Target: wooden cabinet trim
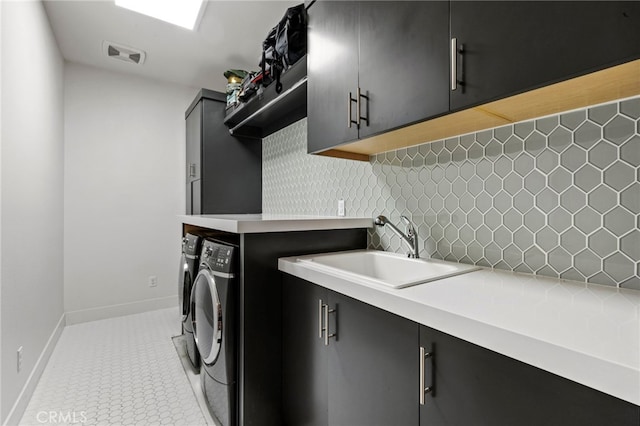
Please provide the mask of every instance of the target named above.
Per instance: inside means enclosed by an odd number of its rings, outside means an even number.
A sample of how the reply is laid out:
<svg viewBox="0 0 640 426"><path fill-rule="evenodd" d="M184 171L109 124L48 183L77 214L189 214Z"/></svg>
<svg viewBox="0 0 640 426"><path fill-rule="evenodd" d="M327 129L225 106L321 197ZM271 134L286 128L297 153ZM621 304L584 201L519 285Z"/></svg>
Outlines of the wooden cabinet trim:
<svg viewBox="0 0 640 426"><path fill-rule="evenodd" d="M342 145L321 153L322 155L368 161L370 155L399 149L501 126L513 123L559 113L625 98L640 95L640 59L533 90L479 106L460 111L354 142Z"/></svg>

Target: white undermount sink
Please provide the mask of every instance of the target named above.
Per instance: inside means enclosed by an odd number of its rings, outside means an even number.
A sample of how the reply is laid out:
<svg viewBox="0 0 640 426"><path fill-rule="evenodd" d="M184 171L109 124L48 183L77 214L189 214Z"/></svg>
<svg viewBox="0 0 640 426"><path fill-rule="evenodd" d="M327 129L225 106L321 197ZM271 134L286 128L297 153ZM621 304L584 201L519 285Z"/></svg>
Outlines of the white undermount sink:
<svg viewBox="0 0 640 426"><path fill-rule="evenodd" d="M429 282L477 270L478 266L462 264L431 259L417 259L409 258L405 255L374 250L356 250L343 252L302 256L295 259L306 267L365 285L373 285L396 289Z"/></svg>

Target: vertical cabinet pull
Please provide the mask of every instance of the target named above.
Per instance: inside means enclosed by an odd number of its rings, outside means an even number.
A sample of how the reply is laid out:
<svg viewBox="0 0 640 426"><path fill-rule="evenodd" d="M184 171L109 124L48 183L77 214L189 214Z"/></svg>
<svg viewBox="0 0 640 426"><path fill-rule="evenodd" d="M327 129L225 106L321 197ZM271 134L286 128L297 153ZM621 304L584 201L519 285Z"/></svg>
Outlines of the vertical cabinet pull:
<svg viewBox="0 0 640 426"><path fill-rule="evenodd" d="M366 95L361 94L361 89L362 88L358 87L357 94L357 100L358 122L358 127L360 127L360 121L364 119L366 126L369 126L369 117L368 119L369 109L368 103L369 97ZM367 115L366 117L362 115L362 104L361 99L365 99L367 102Z"/></svg>
<svg viewBox="0 0 640 426"><path fill-rule="evenodd" d="M325 330L323 319L323 305L324 307L323 301L319 298L318 305L318 330L319 338L321 339L323 338L323 334Z"/></svg>
<svg viewBox="0 0 640 426"><path fill-rule="evenodd" d="M329 345L329 339L332 338L336 337L336 333L331 333L330 335L329 324L329 314L337 312L336 311L336 309L329 309L329 305L325 303L324 307L325 327L324 343L326 347L327 346Z"/></svg>
<svg viewBox="0 0 640 426"><path fill-rule="evenodd" d="M450 56L451 64L451 91L455 91L457 88L457 38L451 38L451 52Z"/></svg>
<svg viewBox="0 0 640 426"><path fill-rule="evenodd" d="M196 164L194 163L190 163L188 166L188 176L191 177L196 177Z"/></svg>
<svg viewBox="0 0 640 426"><path fill-rule="evenodd" d="M337 336L335 333L331 334L329 332L329 314L336 312L336 309L330 309L328 304L323 303L322 299L318 299L318 337L322 340L324 336L324 342L325 346L329 346L329 339Z"/></svg>
<svg viewBox="0 0 640 426"><path fill-rule="evenodd" d="M458 86L464 86L464 62L463 64L464 56L464 45L460 44L458 48L457 38L452 38L451 41L451 91L455 91ZM458 79L458 68L460 68L462 75L460 79ZM458 59L460 60L460 64L458 64Z"/></svg>
<svg viewBox="0 0 640 426"><path fill-rule="evenodd" d="M426 352L425 347L420 347L420 360L419 367L420 371L419 384L419 401L420 405L425 405L425 394L433 392L433 385L429 386L426 386L425 381L425 360L428 358L433 359L433 352Z"/></svg>
<svg viewBox="0 0 640 426"><path fill-rule="evenodd" d="M348 109L347 120L348 126L350 129L354 123L359 129L360 127L362 119L368 127L369 124L368 111L368 103L367 106L367 116L362 116L362 99L369 100L368 96L362 94L360 87L358 87L356 94L356 98L353 98L353 93L351 92L348 93ZM356 104L356 108L357 120L353 120L352 109L352 105L354 103Z"/></svg>
<svg viewBox="0 0 640 426"><path fill-rule="evenodd" d="M353 120L352 111L352 104L355 102L358 110L358 114L360 113L359 110L359 103L358 99L354 99L352 95L352 92L349 92L348 95L348 117L347 115L348 121L348 127L351 128L353 123L354 124L359 127L359 121Z"/></svg>

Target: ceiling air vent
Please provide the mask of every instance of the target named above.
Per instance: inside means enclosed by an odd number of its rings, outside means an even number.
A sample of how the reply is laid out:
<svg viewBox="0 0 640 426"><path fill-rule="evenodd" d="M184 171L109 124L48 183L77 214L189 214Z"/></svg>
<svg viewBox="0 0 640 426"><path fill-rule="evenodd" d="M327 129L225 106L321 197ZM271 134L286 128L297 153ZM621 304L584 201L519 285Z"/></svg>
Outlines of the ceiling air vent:
<svg viewBox="0 0 640 426"><path fill-rule="evenodd" d="M143 64L146 56L145 52L137 49L116 44L108 41L103 41L103 51L108 57L122 61L136 64L141 65Z"/></svg>

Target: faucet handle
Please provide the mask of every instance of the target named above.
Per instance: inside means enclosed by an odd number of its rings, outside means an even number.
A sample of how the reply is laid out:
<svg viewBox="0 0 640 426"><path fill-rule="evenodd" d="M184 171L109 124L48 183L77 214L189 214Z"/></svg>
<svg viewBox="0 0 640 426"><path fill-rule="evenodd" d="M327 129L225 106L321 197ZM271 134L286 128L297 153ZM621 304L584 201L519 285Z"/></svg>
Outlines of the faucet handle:
<svg viewBox="0 0 640 426"><path fill-rule="evenodd" d="M405 233L406 231L408 237L412 237L415 235L415 231L413 223L406 216L402 215L401 217L401 221L406 224L405 225Z"/></svg>

